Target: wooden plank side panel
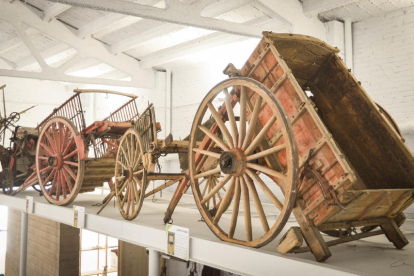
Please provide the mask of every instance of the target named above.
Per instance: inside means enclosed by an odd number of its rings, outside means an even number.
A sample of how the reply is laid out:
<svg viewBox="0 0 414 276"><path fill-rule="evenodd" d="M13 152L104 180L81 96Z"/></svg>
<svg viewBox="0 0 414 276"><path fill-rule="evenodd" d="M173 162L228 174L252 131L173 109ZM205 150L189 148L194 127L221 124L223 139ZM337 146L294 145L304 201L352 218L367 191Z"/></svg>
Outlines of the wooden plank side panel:
<svg viewBox="0 0 414 276"><path fill-rule="evenodd" d="M384 119L371 99L352 75L347 71L345 65L336 55L321 71L310 87L314 94L316 104L325 123L344 152L357 171L367 187L371 189L402 188L414 188L414 169L414 159L411 153Z"/></svg>
<svg viewBox="0 0 414 276"><path fill-rule="evenodd" d="M299 158L302 160L301 165L303 165L311 148L315 148L315 151L311 160L310 165L317 162L323 165L320 169L326 182L331 185L337 182L343 175L349 171L343 168L342 163L338 162L337 158L341 153L338 148L332 148L332 142L329 134L323 123L316 113L312 102L298 86L294 77L290 72L292 68L288 68L280 58L274 45L267 44L265 38L259 44L254 52L241 70L242 75L248 76L262 83L270 89L286 74L290 76L278 90L274 91L276 97L283 106L287 114L293 123L293 128L298 149ZM299 190L299 194L305 199L304 206L306 207L322 195L322 191L313 179L311 184L307 183L301 187L304 191ZM316 64L312 68L313 61L309 60L308 69L312 66L311 74L314 75L320 66ZM268 136L270 140L278 134L279 127L269 131ZM286 159L285 152L281 151L278 156L282 164L286 165ZM269 115L265 113L260 114L259 119L263 125L268 119ZM329 203L323 204L330 210L335 210L328 205L333 203L334 199L330 197ZM318 60L319 64L323 64L321 58L315 56ZM284 143L283 138L275 144ZM326 60L328 54L326 52L323 60ZM252 105L257 100L251 98ZM310 78L310 76L303 76L299 78ZM305 112L299 112L304 106ZM294 59L293 54L288 55ZM350 184L347 188L353 187ZM299 117L294 117L299 113ZM327 185L326 190L330 189Z"/></svg>

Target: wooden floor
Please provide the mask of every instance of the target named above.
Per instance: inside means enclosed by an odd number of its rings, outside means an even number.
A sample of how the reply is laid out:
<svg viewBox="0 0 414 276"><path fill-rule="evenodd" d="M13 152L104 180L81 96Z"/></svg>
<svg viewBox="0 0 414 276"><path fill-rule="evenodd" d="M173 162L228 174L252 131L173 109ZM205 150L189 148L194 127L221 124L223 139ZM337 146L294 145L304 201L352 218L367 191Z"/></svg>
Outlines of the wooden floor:
<svg viewBox="0 0 414 276"><path fill-rule="evenodd" d="M335 246L330 248L333 256L324 263L336 269L348 271L353 270L355 274L364 275L390 275L395 276L404 275L414 275L414 220L409 218L401 229L411 243L402 250L398 250L389 242L385 236L378 236ZM203 222L199 221L201 217L194 202L192 195L185 195L178 206L173 216L174 224L190 228L191 237L198 237L214 241L218 240ZM131 222L159 229L165 229L162 219L169 202L171 194L164 192L161 199L157 193L154 203L151 197L145 200L142 211L136 219ZM80 194L74 202L75 205L84 206L87 213L96 213L100 207L91 205L101 202L104 195L96 194ZM123 220L116 206L112 201L102 212L101 215L109 218ZM288 254L292 258L305 259L319 265L316 261L311 253L302 253L300 254ZM278 237L273 242L258 250L264 253L269 252L276 253L276 247L279 241ZM16 195L23 198L27 195L33 196L35 201L41 202L45 202L44 198L39 196L33 190L29 190ZM293 216L291 218L280 237L292 226L297 225ZM230 226L231 211L229 210L223 217ZM264 204L266 214L272 214L272 206ZM260 234L261 229L260 222L257 221L258 228L253 228L253 233ZM236 228L236 234L243 235L244 227ZM254 216L253 220L259 220L257 214L251 214ZM276 219L277 213L273 213ZM331 238L323 236L328 240Z"/></svg>

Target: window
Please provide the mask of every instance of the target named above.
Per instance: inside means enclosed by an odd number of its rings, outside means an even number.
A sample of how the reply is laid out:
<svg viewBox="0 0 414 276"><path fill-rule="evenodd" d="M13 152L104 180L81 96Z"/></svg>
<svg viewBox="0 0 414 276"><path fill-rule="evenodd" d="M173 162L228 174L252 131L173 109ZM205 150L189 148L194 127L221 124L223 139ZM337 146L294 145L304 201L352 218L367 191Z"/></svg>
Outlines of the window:
<svg viewBox="0 0 414 276"><path fill-rule="evenodd" d="M81 274L82 276L97 275L104 275L113 276L118 275L117 270L117 262L118 258L116 253L118 248L118 240L107 236L86 230L82 229L81 232L81 250L80 255ZM106 274L104 273L106 267Z"/></svg>

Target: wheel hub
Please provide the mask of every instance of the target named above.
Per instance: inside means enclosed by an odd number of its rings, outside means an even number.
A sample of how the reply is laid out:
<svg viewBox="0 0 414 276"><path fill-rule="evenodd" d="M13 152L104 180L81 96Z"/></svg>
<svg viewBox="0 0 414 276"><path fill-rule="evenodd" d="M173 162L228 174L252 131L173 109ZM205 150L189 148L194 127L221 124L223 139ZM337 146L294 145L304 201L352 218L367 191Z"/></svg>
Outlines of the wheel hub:
<svg viewBox="0 0 414 276"><path fill-rule="evenodd" d="M56 167L61 168L63 165L63 159L61 155L60 154L56 154L58 155L50 156L48 159L48 165L52 167Z"/></svg>
<svg viewBox="0 0 414 276"><path fill-rule="evenodd" d="M220 159L220 167L223 172L223 173L228 174L235 176L241 176L245 172L246 166L247 160L246 162L246 157L244 153L241 149L237 148L236 148L229 151L226 151L221 154Z"/></svg>

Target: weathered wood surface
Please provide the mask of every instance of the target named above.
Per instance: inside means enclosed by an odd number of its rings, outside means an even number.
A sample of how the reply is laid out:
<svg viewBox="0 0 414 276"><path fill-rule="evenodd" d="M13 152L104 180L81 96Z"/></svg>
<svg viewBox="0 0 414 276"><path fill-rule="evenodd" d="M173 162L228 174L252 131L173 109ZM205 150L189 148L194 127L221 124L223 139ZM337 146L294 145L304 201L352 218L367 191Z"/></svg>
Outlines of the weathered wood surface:
<svg viewBox="0 0 414 276"><path fill-rule="evenodd" d="M70 275L79 275L80 255L80 230L76 228L43 218L30 214L28 220L27 255L26 274L35 276ZM10 276L19 275L20 247L20 230L21 212L15 210L9 209L8 230L6 260L6 275Z"/></svg>
<svg viewBox="0 0 414 276"><path fill-rule="evenodd" d="M303 174L303 182L299 183L298 206L293 210L301 226L302 233L319 261L329 258L330 253L317 228L341 229L340 223L355 222L368 223L373 221L388 231L394 238L393 242L398 248L404 244L404 238L392 224L384 224L384 219L395 218L414 201L414 157L407 147L389 115L376 104L372 100L338 56L338 50L317 39L308 36L287 34L276 34L265 32L264 37L239 73L262 83L271 90L283 106L292 123L299 155L299 168ZM282 143L280 134L272 130L267 133L272 145ZM305 90L311 92L313 96L307 97ZM262 117L260 121L264 124L268 118ZM284 166L283 156L279 153L279 158ZM305 172L304 167L310 168Z"/></svg>

